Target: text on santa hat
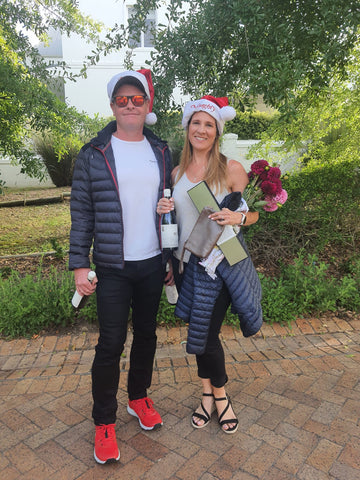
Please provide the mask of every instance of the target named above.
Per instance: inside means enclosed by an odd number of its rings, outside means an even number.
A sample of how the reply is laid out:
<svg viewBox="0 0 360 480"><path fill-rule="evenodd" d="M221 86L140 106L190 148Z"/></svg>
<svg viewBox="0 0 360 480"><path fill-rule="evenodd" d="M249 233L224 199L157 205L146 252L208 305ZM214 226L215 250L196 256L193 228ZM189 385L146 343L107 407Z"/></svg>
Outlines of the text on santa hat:
<svg viewBox="0 0 360 480"><path fill-rule="evenodd" d="M197 103L199 104L194 104L190 106L190 108L195 109L210 110L208 111L214 112L215 110L215 106L211 104L205 103Z"/></svg>

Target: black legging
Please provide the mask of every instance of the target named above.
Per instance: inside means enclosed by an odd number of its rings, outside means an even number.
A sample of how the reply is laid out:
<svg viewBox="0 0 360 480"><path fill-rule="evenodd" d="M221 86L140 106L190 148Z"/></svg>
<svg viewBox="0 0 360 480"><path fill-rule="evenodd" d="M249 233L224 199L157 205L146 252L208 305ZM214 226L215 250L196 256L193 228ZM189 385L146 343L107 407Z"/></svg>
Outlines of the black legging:
<svg viewBox="0 0 360 480"><path fill-rule="evenodd" d="M205 351L202 355L196 355L196 359L198 368L198 376L205 379L209 378L212 385L216 388L221 388L226 384L228 377L226 373L224 351L219 336L222 324L231 301L231 298L227 288L224 284L216 300L210 321L209 329ZM179 261L174 257L172 257L173 269L175 282L178 290L180 292L182 282L183 274L179 274ZM186 264L184 264L184 271L186 268Z"/></svg>

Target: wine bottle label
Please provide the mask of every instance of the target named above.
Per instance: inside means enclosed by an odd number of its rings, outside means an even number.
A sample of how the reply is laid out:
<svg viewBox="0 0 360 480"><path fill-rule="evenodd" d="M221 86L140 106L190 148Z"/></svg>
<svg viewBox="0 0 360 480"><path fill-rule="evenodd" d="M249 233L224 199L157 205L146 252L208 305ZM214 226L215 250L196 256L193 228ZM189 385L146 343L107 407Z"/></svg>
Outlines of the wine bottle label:
<svg viewBox="0 0 360 480"><path fill-rule="evenodd" d="M177 248L178 246L178 235L177 224L171 224L167 225L161 225L161 240L162 248Z"/></svg>

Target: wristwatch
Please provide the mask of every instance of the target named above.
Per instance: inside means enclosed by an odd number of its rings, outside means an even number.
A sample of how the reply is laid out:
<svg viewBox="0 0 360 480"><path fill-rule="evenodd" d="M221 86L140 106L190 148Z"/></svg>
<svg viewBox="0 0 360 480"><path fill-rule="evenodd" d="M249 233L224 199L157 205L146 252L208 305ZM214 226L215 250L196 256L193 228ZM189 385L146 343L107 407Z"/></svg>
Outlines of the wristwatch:
<svg viewBox="0 0 360 480"><path fill-rule="evenodd" d="M245 225L247 218L245 214L241 212L238 212L242 215L242 219L239 225L241 225L239 226Z"/></svg>

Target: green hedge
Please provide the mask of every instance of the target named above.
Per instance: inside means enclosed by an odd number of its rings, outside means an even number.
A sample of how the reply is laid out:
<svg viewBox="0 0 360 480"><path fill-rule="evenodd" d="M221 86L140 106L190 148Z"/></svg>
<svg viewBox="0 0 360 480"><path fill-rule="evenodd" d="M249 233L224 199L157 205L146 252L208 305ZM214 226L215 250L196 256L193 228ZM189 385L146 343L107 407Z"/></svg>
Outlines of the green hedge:
<svg viewBox="0 0 360 480"><path fill-rule="evenodd" d="M339 308L360 312L360 258L353 261L351 270L341 278L336 278L329 274L327 265L314 255L306 255L302 251L292 264L284 265L278 276L270 277L260 274L263 293L262 304L265 322L271 323L277 322L291 325L291 322L304 315L335 311ZM0 303L2 307L0 318L0 335L7 337L32 336L49 327L72 325L78 316L70 302L74 289L73 272L57 272L54 268L47 277L43 279L40 268L36 276L27 275L22 278L15 272L6 277L0 278ZM172 326L179 321L174 315L174 305L169 305L163 292L158 315L158 324ZM92 295L86 305L78 314L91 323L96 321L96 296ZM230 314L230 308L225 322L229 324L240 325L237 316Z"/></svg>
<svg viewBox="0 0 360 480"><path fill-rule="evenodd" d="M226 123L225 128L225 133L232 133L237 134L239 140L253 139L255 140L260 139L261 134L269 128L272 123L276 120L278 114L272 114L264 112L237 112L235 119L231 121Z"/></svg>

